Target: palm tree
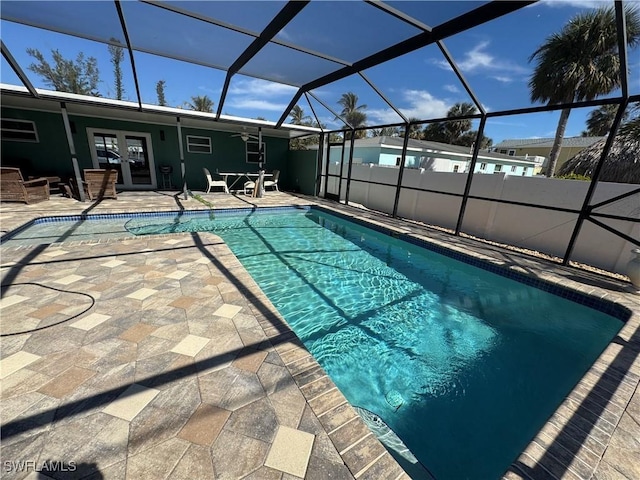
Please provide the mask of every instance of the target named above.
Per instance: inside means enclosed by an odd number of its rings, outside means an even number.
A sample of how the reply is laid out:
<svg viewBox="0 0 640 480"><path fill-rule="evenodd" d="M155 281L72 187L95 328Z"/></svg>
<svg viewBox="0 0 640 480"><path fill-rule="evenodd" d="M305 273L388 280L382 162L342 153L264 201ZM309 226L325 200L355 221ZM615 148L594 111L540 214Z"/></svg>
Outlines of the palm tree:
<svg viewBox="0 0 640 480"><path fill-rule="evenodd" d="M618 110L618 105L612 105L603 105L591 112L590 113L586 121L587 131L582 132L582 136L605 136L610 130Z"/></svg>
<svg viewBox="0 0 640 480"><path fill-rule="evenodd" d="M444 126L448 139L448 143L455 144L453 143L472 128L472 123L470 119L459 120L447 121ZM477 114L477 109L472 103L464 102L454 104L448 111L447 116L448 118L472 115Z"/></svg>
<svg viewBox="0 0 640 480"><path fill-rule="evenodd" d="M384 128L375 129L371 130L372 134L373 137L384 136L401 136L402 133L398 127L382 127Z"/></svg>
<svg viewBox="0 0 640 480"><path fill-rule="evenodd" d="M422 125L416 124L410 122L416 122L421 120L415 117L411 117L408 121L412 124L409 127L409 135L408 133L409 138L414 139L421 139L422 135ZM402 137L404 134L404 130L403 128L401 135Z"/></svg>
<svg viewBox="0 0 640 480"><path fill-rule="evenodd" d="M477 131L472 131L472 121L469 119L460 119L433 123L426 125L422 131L422 138L426 140L457 145L462 145L469 146L474 142L477 135ZM476 107L470 103L463 102L454 104L447 112L447 118L456 118L456 117L473 115L477 113ZM491 140L483 136L483 144L488 144Z"/></svg>
<svg viewBox="0 0 640 480"><path fill-rule="evenodd" d="M289 114L292 120L292 123L296 125L310 125L310 117L304 114L304 110L298 105L295 105Z"/></svg>
<svg viewBox="0 0 640 480"><path fill-rule="evenodd" d="M620 64L618 54L615 12L613 7L607 7L576 15L561 31L548 37L543 45L532 54L528 61L536 60L536 65L529 81L532 102L545 102L549 105L577 101L593 100L597 97L611 92L620 86ZM554 175L561 143L570 113L570 108L565 108L561 112L546 174L549 178ZM640 43L640 20L637 9L626 7L625 12L628 46L633 47Z"/></svg>
<svg viewBox="0 0 640 480"><path fill-rule="evenodd" d="M627 118L631 117L631 119L627 121L622 125L621 125L619 133L623 136L631 139L635 138L636 140L640 139L640 102L636 102L628 107L623 118L627 119Z"/></svg>
<svg viewBox="0 0 640 480"><path fill-rule="evenodd" d="M344 121L345 121L354 128L362 127L366 125L367 117L366 113L362 111L367 108L367 105L358 105L358 96L352 92L348 92L343 94L338 102L343 108L340 115ZM359 138L365 135L366 131L361 131L357 133L357 137ZM350 134L345 138L350 138Z"/></svg>
<svg viewBox="0 0 640 480"><path fill-rule="evenodd" d="M191 96L191 102L186 102L186 105L192 110L210 113L213 113L214 102L206 95L202 96Z"/></svg>

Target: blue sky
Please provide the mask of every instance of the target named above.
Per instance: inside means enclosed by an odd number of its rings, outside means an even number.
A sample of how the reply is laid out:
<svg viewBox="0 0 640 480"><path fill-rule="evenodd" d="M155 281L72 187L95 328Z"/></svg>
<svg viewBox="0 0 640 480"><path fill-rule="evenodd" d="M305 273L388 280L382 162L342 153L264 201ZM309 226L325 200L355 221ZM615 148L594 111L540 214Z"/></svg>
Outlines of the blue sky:
<svg viewBox="0 0 640 480"><path fill-rule="evenodd" d="M489 112L531 106L527 84L533 68L528 56L551 34L560 30L572 16L595 6L613 3L578 0L544 1L445 40L445 44L478 98ZM250 36L209 25L201 26L194 21L148 5L124 2L123 7L133 45L143 50L168 49L172 54L223 67L214 69L140 52L134 54L143 103L156 103L155 85L160 78L166 81L165 93L169 106L183 106L193 95L208 95L217 105L225 76L224 71L252 40ZM276 38L283 42L290 42L348 62L378 51L385 46L419 33L416 29L384 14L366 3L349 1L333 2L313 1ZM312 58L280 45L269 45L248 63L232 80L223 111L231 115L277 120L297 90L296 86L336 69L338 64L324 59ZM444 116L453 103L471 100L436 46L432 45L363 72L368 78L405 116L426 119ZM81 51L97 58L101 76L100 91L103 96L114 98L113 75L106 46L102 43L37 29L2 20L2 38L36 87L47 88L42 80L26 69L33 60L25 53L28 47L37 48L50 58L51 49L58 48L65 57L73 58ZM60 3L31 4L33 22L51 15L70 20L72 30L102 39L113 37L123 42L123 37L112 2L100 2L99 13L91 12L78 3ZM238 2L169 2L258 33L285 2L280 1ZM334 110L339 111L338 100L343 92L354 91L366 108L369 125L401 121L396 113L357 75L321 87L313 93ZM542 113L489 119L485 133L496 142L509 138L553 137L559 113ZM418 2L388 1L392 5L432 27L485 2ZM591 109L573 109L565 135L579 135L585 127L585 120ZM631 71L631 93L640 93L640 53L637 49L629 55ZM332 129L341 125L330 112L313 100L312 104L322 122ZM135 89L127 55L124 71L125 98L136 101ZM20 84L3 58L1 77L3 83ZM262 74L285 83L276 83L254 78L250 74ZM11 2L2 1L3 15L11 13ZM303 100L299 105L310 115L310 106ZM249 6L256 16L245 15ZM96 2L90 2L87 8L96 8Z"/></svg>

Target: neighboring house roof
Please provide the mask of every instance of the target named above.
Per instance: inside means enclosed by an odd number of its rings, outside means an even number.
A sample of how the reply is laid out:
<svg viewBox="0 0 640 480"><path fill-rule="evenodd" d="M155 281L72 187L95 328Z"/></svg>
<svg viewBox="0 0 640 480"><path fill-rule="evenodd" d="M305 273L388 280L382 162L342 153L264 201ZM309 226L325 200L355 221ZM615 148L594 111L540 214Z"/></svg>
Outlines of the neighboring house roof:
<svg viewBox="0 0 640 480"><path fill-rule="evenodd" d="M529 139L511 139L505 140L492 147L493 149L516 148L550 148L553 146L554 138L531 138ZM561 146L564 147L579 147L586 148L601 140L606 137L580 137L567 137L563 139Z"/></svg>

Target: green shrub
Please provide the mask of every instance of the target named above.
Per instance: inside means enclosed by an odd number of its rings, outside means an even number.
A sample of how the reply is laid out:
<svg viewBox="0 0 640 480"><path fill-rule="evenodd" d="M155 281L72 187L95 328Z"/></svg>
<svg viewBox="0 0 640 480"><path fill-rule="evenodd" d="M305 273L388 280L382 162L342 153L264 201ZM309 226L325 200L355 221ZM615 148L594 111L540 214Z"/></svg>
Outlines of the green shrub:
<svg viewBox="0 0 640 480"><path fill-rule="evenodd" d="M563 179L576 180L587 181L591 181L591 177L579 174L573 173L569 173L571 174L560 175L562 176L558 176L555 178Z"/></svg>

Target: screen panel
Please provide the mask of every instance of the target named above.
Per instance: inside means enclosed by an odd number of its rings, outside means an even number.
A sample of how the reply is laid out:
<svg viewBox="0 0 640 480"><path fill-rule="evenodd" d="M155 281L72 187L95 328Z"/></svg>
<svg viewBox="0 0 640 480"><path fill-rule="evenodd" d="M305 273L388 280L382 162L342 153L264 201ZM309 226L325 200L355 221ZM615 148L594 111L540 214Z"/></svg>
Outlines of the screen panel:
<svg viewBox="0 0 640 480"><path fill-rule="evenodd" d="M341 64L273 43L267 43L239 72L243 74L263 78L268 80L300 86L343 67Z"/></svg>
<svg viewBox="0 0 640 480"><path fill-rule="evenodd" d="M453 105L462 102L473 103L462 84L451 69L433 68L435 63L446 63L446 59L436 45L430 45L423 48L378 65L363 72L390 101L397 108L409 119L426 120L445 117Z"/></svg>
<svg viewBox="0 0 640 480"><path fill-rule="evenodd" d="M244 0L242 1L217 1L213 2L203 1L168 1L163 3L204 16L246 29L251 30L259 34L286 4L287 2L279 0L259 1Z"/></svg>
<svg viewBox="0 0 640 480"><path fill-rule="evenodd" d="M106 98L128 100L138 102L129 55L126 49L120 48L122 81L123 90L119 96L116 87L115 74L108 45L103 43L10 22L2 20L3 40L33 86L38 88L90 95L98 95ZM52 75L37 73L33 70L43 65L36 57L38 51L43 57L43 61L54 70L57 64L55 57L59 55L59 61L72 61L77 70L84 73L83 79L88 83L79 82L67 75L61 77L63 81L54 80Z"/></svg>
<svg viewBox="0 0 640 480"><path fill-rule="evenodd" d="M114 2L36 1L3 1L0 16L4 19L49 29L56 31L104 42L114 39L120 43L125 45L125 40Z"/></svg>
<svg viewBox="0 0 640 480"><path fill-rule="evenodd" d="M386 3L429 26L434 27L477 8L489 2L485 1L429 1L425 2L419 1L388 1Z"/></svg>
<svg viewBox="0 0 640 480"><path fill-rule="evenodd" d="M340 2L310 2L275 38L285 41L350 62L353 62L420 33L420 30L364 2L344 1Z"/></svg>
<svg viewBox="0 0 640 480"><path fill-rule="evenodd" d="M602 7L612 7L612 2L571 3L567 2L540 2L448 38L446 43L454 60L483 104L491 111L527 108L533 106L564 103L572 101L614 97L620 94L619 88L602 89L602 79L591 75L593 65L589 60L597 39L589 38L580 46L571 45L570 39L559 45L558 41L548 42L557 34L563 38L573 38L562 33L572 21L592 14ZM579 85L586 85L584 78L595 85L599 95L575 95L576 90L581 92ZM448 65L441 63L433 63L434 68L449 69ZM571 81L573 72L585 72L577 76L577 83ZM600 37L600 29L593 29L594 37ZM616 41L614 32L611 36L614 45ZM577 51L573 59L568 53ZM548 49L544 45L558 45ZM546 67L538 70L539 64ZM536 76L536 70L542 73Z"/></svg>
<svg viewBox="0 0 640 480"><path fill-rule="evenodd" d="M213 102L211 110L216 111L220 95L226 74L221 70L139 52L134 52L139 84L143 103L160 105L160 96L158 90L158 82L163 81L162 90L165 106L190 109L196 102L193 97L206 97Z"/></svg>
<svg viewBox="0 0 640 480"><path fill-rule="evenodd" d="M133 48L144 52L160 54L182 60L220 68L228 68L254 39L254 37L240 33L199 20L165 10L151 5L138 2L121 2Z"/></svg>
<svg viewBox="0 0 640 480"><path fill-rule="evenodd" d="M231 79L229 87L223 108L223 113L241 117L277 121L281 116L298 89L291 86L236 74Z"/></svg>

